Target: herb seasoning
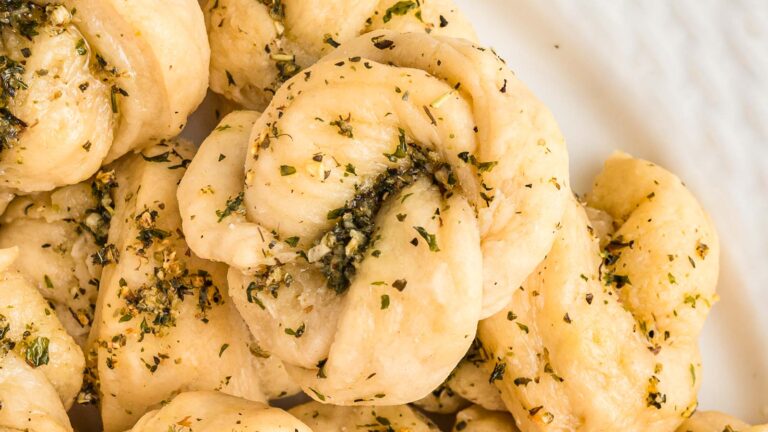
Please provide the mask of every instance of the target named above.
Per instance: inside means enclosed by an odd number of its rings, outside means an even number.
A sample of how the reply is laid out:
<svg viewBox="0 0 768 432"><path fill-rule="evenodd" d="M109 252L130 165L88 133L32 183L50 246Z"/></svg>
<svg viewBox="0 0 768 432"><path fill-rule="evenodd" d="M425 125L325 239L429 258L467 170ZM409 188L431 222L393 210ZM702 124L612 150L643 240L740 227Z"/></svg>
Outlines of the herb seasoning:
<svg viewBox="0 0 768 432"><path fill-rule="evenodd" d="M25 353L25 360L31 367L35 368L49 363L49 353L48 349L50 340L45 337L36 337L32 342L28 344Z"/></svg>
<svg viewBox="0 0 768 432"><path fill-rule="evenodd" d="M10 101L17 93L17 91L27 89L27 85L22 79L25 69L21 64L4 55L0 57L0 151L10 148L18 142L18 138L27 126L26 123L11 113L8 107Z"/></svg>
<svg viewBox="0 0 768 432"><path fill-rule="evenodd" d="M407 14L411 10L418 9L418 5L415 1L409 0L402 0L404 1L399 1L395 4L387 9L384 14L382 19L385 24L390 21L394 15L402 16Z"/></svg>
<svg viewBox="0 0 768 432"><path fill-rule="evenodd" d="M390 161L398 163L398 167L392 167L377 176L366 187L358 187L356 195L341 208L331 210L326 217L330 220L336 220L335 226L317 241L314 247L307 252L309 261L316 264L326 278L328 287L340 294L345 292L372 242L375 230L374 220L384 201L414 183L421 177L431 178L448 195L456 183L449 164L439 161L435 152L407 143L404 131L400 128L397 147L393 153L385 155ZM413 227L427 243L431 251L436 252L440 250L435 235L428 232L422 227ZM403 280L399 283L404 288L407 282ZM402 196L403 201L408 196Z"/></svg>
<svg viewBox="0 0 768 432"><path fill-rule="evenodd" d="M216 215L218 218L218 222L222 222L226 218L233 214L244 214L245 210L243 206L244 193L240 192L237 196L229 198L226 203L225 209L221 210L216 210Z"/></svg>

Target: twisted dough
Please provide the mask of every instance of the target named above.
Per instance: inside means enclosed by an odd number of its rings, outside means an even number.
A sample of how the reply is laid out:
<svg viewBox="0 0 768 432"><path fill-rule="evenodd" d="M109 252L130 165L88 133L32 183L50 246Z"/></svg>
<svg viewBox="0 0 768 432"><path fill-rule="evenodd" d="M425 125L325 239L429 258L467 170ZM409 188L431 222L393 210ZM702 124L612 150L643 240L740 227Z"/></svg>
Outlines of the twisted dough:
<svg viewBox="0 0 768 432"><path fill-rule="evenodd" d="M487 371L489 362L482 353L482 348L479 341L476 341L465 358L457 366L447 383L454 392L463 398L487 410L494 411L506 411L499 389L489 381Z"/></svg>
<svg viewBox="0 0 768 432"><path fill-rule="evenodd" d="M466 400L459 395L447 384L451 379L453 375L449 375L448 380L433 390L426 396L412 403L414 405L427 412L441 414L453 414L468 406L470 402Z"/></svg>
<svg viewBox="0 0 768 432"><path fill-rule="evenodd" d="M179 188L180 207L190 247L200 256L229 264L232 296L257 339L287 364L290 372L314 398L337 404L397 404L418 400L440 384L462 357L472 340L477 320L503 307L516 287L548 250L567 197L567 157L563 140L549 112L532 96L492 52L459 40L416 34L377 32L351 41L283 86L263 115L242 113L226 118L203 145ZM243 143L253 121L250 144Z"/></svg>
<svg viewBox="0 0 768 432"><path fill-rule="evenodd" d="M683 424L678 427L677 432L768 432L768 425L751 426L724 413L713 411L700 411L684 421Z"/></svg>
<svg viewBox="0 0 768 432"><path fill-rule="evenodd" d="M164 0L162 12L152 0L52 0L31 1L4 2L0 9L0 70L2 74L0 97L0 184L7 191L34 192L79 182L93 175L104 162L109 162L130 151L178 134L189 115L204 97L208 79L209 52L202 14L194 0Z"/></svg>
<svg viewBox="0 0 768 432"><path fill-rule="evenodd" d="M15 263L16 268L33 281L41 294L48 300L68 333L83 347L92 324L101 270L102 257L98 253L101 247L105 246L113 205L110 192L116 185L113 171L100 171L95 177L79 184L63 187L50 192L43 192L17 197L0 219L0 248L19 246L19 256Z"/></svg>
<svg viewBox="0 0 768 432"><path fill-rule="evenodd" d="M252 400L263 401L299 391L298 387L289 380L280 362L254 342L228 296L224 266L200 259L191 253L184 242L176 197L176 188L193 154L193 146L187 143L164 143L146 150L143 154L123 158L113 166L118 186L114 191L115 212L104 253L110 262L104 266L91 341L97 359L95 377L100 385L101 411L106 432L124 430L134 424L145 412L158 407L179 392L191 390L217 390Z"/></svg>
<svg viewBox="0 0 768 432"><path fill-rule="evenodd" d="M499 389L488 380L487 370L489 361L484 355L480 341L475 340L470 349L445 382L426 397L414 403L428 412L443 413L455 413L471 403L492 411L506 411Z"/></svg>
<svg viewBox="0 0 768 432"><path fill-rule="evenodd" d="M0 249L0 356L10 369L2 372L3 379L10 386L14 386L17 378L11 371L15 371L23 375L30 375L35 383L45 379L49 382L58 394L59 404L68 409L72 404L81 386L84 363L83 353L72 338L66 332L43 298L31 283L12 266L18 255L18 248ZM38 382L43 399L48 395L45 384ZM14 356L24 360L29 368L22 367ZM51 407L55 411L56 403Z"/></svg>
<svg viewBox="0 0 768 432"><path fill-rule="evenodd" d="M505 403L524 431L549 430L674 430L695 408L701 368L697 339L705 318L716 297L715 286L718 270L718 238L708 217L678 178L656 165L618 153L608 160L587 200L588 205L604 213L617 229L603 240L602 261L597 239L583 209L574 201L568 207L553 247L541 265L515 294L509 307L480 324L479 336L494 363L489 378L501 388Z"/></svg>
<svg viewBox="0 0 768 432"><path fill-rule="evenodd" d="M72 428L60 398L56 390L51 384L42 370L33 368L15 352L0 353L0 399L2 406L0 413L0 432L72 432Z"/></svg>
<svg viewBox="0 0 768 432"><path fill-rule="evenodd" d="M452 0L407 1L389 0L366 0L362 1L330 0L207 0L204 9L211 47L211 89L247 108L263 110L281 85L291 77L312 64L335 47L364 33L378 29L388 29L403 32L423 32L472 40L476 39L472 26L458 10Z"/></svg>
<svg viewBox="0 0 768 432"><path fill-rule="evenodd" d="M384 406L346 407L322 404L314 401L291 408L289 412L309 426L315 432L330 432L359 430L365 428L364 430L379 431L427 432L440 430L430 420L406 405Z"/></svg>
<svg viewBox="0 0 768 432"><path fill-rule="evenodd" d="M213 391L184 392L159 409L148 413L137 422L129 432L148 432L186 430L198 432L217 432L224 431L253 432L313 432L308 427L284 411L259 403Z"/></svg>
<svg viewBox="0 0 768 432"><path fill-rule="evenodd" d="M511 415L505 412L489 411L477 405L474 405L461 411L457 414L456 421L453 428L453 432L519 432Z"/></svg>

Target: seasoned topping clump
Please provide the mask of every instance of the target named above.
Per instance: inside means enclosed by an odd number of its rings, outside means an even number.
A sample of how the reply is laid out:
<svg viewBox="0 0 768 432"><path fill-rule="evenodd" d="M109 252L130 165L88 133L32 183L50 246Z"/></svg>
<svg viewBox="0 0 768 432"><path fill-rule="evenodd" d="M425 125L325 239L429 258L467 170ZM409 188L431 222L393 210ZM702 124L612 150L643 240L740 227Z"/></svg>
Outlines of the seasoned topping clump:
<svg viewBox="0 0 768 432"><path fill-rule="evenodd" d="M307 259L318 266L327 279L327 286L338 293L343 293L349 287L359 265L362 261L367 250L375 240L375 217L385 201L422 177L430 177L449 196L456 183L456 179L449 165L439 160L436 153L415 144L406 142L404 131L400 130L399 144L392 154L386 155L389 160L398 166L389 168L364 186L357 186L357 194L342 207L330 211L327 216L329 220L337 220L332 229L322 236L316 245L307 252ZM420 227L414 227L418 232L430 245L430 250L439 251L433 236Z"/></svg>
<svg viewBox="0 0 768 432"><path fill-rule="evenodd" d="M0 152L5 149L10 148L17 143L19 136L27 126L26 123L12 114L8 107L10 99L15 96L18 90L22 90L27 88L27 84L23 81L22 76L25 70L23 65L4 55L0 57Z"/></svg>

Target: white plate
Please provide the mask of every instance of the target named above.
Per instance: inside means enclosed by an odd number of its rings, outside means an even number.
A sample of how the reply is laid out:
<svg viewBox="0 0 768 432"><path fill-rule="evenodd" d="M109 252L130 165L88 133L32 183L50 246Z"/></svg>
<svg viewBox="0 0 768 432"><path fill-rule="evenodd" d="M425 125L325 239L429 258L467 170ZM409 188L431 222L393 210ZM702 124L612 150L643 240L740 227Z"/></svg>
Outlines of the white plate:
<svg viewBox="0 0 768 432"><path fill-rule="evenodd" d="M516 0L455 0L474 23L484 44L492 46L554 112L570 146L572 182L577 192L586 191L605 158L616 149L657 162L679 175L700 199L718 225L722 245L720 291L721 299L708 319L702 339L704 369L700 408L724 410L751 422L768 421L768 224L763 219L768 213L768 2L704 2L697 0L655 2L551 0L547 2ZM199 143L215 125L213 106L209 101L194 116L183 135Z"/></svg>
<svg viewBox="0 0 768 432"><path fill-rule="evenodd" d="M572 182L577 192L585 192L607 154L619 149L658 163L679 175L695 193L716 222L722 243L721 274L718 290L721 298L707 321L702 339L704 373L699 408L724 410L752 422L768 421L768 204L768 2L679 0L674 2L585 1L456 0L475 24L483 43L491 45L553 111L569 144Z"/></svg>

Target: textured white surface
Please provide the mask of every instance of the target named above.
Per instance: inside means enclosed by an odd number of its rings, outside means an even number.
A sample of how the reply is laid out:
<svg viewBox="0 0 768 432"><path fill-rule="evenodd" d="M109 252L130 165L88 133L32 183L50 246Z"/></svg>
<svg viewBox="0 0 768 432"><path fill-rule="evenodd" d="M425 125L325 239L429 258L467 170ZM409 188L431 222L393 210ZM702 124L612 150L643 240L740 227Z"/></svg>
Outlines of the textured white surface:
<svg viewBox="0 0 768 432"><path fill-rule="evenodd" d="M764 219L768 211L768 1L684 0L672 2L646 1L551 0L546 2L514 0L456 0L476 25L482 41L491 45L553 111L568 139L574 188L584 193L605 157L616 148L656 162L678 174L709 210L719 230L723 249L720 288L721 299L709 319L703 336L704 382L700 397L700 407L724 410L750 421L768 420L768 224Z"/></svg>

